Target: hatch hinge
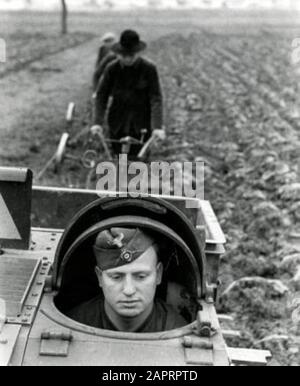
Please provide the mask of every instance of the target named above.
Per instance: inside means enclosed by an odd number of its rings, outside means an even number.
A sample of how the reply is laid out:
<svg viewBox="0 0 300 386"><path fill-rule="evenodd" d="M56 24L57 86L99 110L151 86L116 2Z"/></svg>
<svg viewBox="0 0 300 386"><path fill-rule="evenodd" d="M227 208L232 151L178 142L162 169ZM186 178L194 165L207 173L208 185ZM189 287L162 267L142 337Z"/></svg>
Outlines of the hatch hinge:
<svg viewBox="0 0 300 386"><path fill-rule="evenodd" d="M200 338L194 335L189 336L185 336L183 339L183 344L185 356L185 361L187 365L194 365L213 366L213 344L210 339L204 338Z"/></svg>
<svg viewBox="0 0 300 386"><path fill-rule="evenodd" d="M216 333L216 329L213 328L210 315L207 309L202 309L204 310L199 311L197 315L197 329L196 333L199 337L208 338L213 337Z"/></svg>
<svg viewBox="0 0 300 386"><path fill-rule="evenodd" d="M72 334L70 330L60 331L55 331L45 330L41 335L40 354L41 356L68 357L70 343L72 342L73 338Z"/></svg>

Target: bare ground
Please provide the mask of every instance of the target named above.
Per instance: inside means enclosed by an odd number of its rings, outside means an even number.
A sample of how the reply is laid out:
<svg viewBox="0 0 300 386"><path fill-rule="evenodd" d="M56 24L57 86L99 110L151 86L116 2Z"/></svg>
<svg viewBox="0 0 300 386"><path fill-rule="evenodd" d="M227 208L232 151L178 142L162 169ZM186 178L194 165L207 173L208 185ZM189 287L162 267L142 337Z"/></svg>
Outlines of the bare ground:
<svg viewBox="0 0 300 386"><path fill-rule="evenodd" d="M57 54L46 57L39 61L35 61L22 70L8 75L0 80L1 93L0 98L1 119L0 124L0 161L1 165L29 166L36 172L42 167L42 163L51 157L62 132L66 110L70 101L75 102L79 108L79 115L81 103L89 98L92 71L95 59L97 43L95 38L88 42L75 48L71 48Z"/></svg>

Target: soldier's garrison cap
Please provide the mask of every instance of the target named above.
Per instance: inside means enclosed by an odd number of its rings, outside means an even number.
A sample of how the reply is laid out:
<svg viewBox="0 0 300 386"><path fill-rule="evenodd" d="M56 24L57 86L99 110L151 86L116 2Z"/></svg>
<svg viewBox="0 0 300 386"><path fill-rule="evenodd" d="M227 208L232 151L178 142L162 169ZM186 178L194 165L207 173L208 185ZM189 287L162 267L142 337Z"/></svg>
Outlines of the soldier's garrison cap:
<svg viewBox="0 0 300 386"><path fill-rule="evenodd" d="M143 231L139 228L130 229L128 228L111 228L111 229L100 232L97 237L93 248L98 267L103 271L126 265L136 260L147 251L150 247L155 245L155 240L148 234Z"/></svg>

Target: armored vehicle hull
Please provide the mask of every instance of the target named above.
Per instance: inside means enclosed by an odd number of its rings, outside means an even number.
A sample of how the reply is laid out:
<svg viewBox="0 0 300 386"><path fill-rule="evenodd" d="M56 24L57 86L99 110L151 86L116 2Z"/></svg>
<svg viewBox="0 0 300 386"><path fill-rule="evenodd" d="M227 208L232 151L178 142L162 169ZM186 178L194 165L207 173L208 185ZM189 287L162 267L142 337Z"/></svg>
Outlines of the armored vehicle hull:
<svg viewBox="0 0 300 386"><path fill-rule="evenodd" d="M209 202L197 200L196 208L188 210L187 199L180 197L141 198L136 199L120 198L107 198L108 193L82 190L47 188L31 188L31 173L27 170L1 169L0 190L6 210L2 209L6 216L1 218L0 294L1 303L0 338L0 365L27 366L61 366L65 365L124 366L161 366L165 365L178 366L192 365L213 366L228 366L234 364L266 364L270 353L227 348L215 308L217 293L219 261L224 251L225 238ZM195 303L190 322L181 329L150 334L125 333L98 329L76 322L65 315L66 302L78 302L86 288L74 289L69 280L78 274L78 253L81 243L86 243L95 231L117 214L124 219L132 211L135 219L151 215L163 228L176 229L192 253L189 258L179 257L179 268L175 267L165 288L166 299L178 307L182 307L183 300L179 295L184 287L191 286ZM21 190L23 195L21 206L22 216L15 215L7 197L14 192L16 197ZM85 271L87 257L82 256L79 270ZM26 229L26 215L29 219L30 229Z"/></svg>

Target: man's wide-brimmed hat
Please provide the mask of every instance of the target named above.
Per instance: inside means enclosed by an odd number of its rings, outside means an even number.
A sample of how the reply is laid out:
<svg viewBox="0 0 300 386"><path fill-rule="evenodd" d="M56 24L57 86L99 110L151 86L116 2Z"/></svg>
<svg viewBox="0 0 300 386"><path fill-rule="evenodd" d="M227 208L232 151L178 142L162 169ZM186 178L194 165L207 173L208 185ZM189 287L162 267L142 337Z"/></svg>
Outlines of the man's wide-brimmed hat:
<svg viewBox="0 0 300 386"><path fill-rule="evenodd" d="M121 35L120 40L119 42L113 45L112 50L117 53L124 54L133 54L142 51L147 47L146 43L140 40L140 38L139 34L135 31L131 30L125 30Z"/></svg>

